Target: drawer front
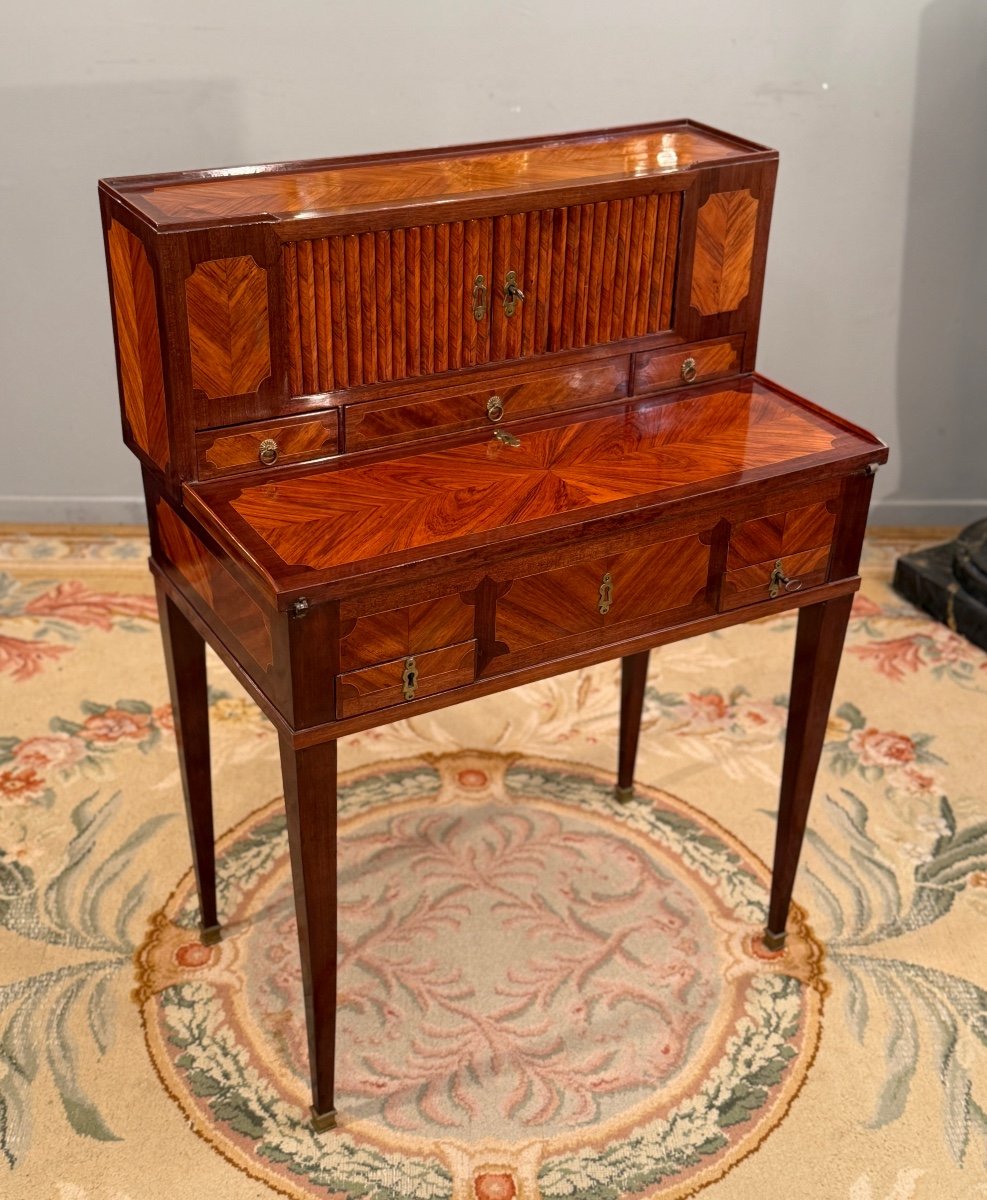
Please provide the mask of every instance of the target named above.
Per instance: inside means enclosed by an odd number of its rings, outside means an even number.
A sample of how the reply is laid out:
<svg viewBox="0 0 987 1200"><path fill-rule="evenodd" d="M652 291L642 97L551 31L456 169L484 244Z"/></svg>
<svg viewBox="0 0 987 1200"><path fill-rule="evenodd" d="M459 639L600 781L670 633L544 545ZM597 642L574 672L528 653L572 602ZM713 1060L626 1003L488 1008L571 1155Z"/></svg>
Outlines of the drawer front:
<svg viewBox="0 0 987 1200"><path fill-rule="evenodd" d="M293 395L310 394L430 375L471 366L597 345L670 329L683 193L663 191L637 197L401 229L384 229L288 243L282 247L289 385Z"/></svg>
<svg viewBox="0 0 987 1200"><path fill-rule="evenodd" d="M196 442L199 478L205 478L250 470L266 469L330 455L336 452L338 445L338 419L335 410L318 416L219 430L207 430L197 435Z"/></svg>
<svg viewBox="0 0 987 1200"><path fill-rule="evenodd" d="M336 684L336 712L339 719L350 717L399 705L474 682L476 641L470 641L415 655L409 655L337 676Z"/></svg>
<svg viewBox="0 0 987 1200"><path fill-rule="evenodd" d="M826 582L831 547L827 545L725 573L720 604L721 611L729 611L737 608L790 594Z"/></svg>
<svg viewBox="0 0 987 1200"><path fill-rule="evenodd" d="M834 534L836 519L835 501L820 501L738 524L731 531L727 563L728 572L748 566L763 564L802 551L830 545Z"/></svg>
<svg viewBox="0 0 987 1200"><path fill-rule="evenodd" d="M634 381L634 394L638 394L705 381L736 373L739 368L743 347L743 336L712 342L640 353L635 356Z"/></svg>
<svg viewBox="0 0 987 1200"><path fill-rule="evenodd" d="M359 603L349 602L341 604L340 671L348 672L378 664L386 664L401 657L423 654L441 647L449 647L474 638L474 607L463 601L457 593L397 609L362 616Z"/></svg>
<svg viewBox="0 0 987 1200"><path fill-rule="evenodd" d="M600 634L612 627L644 620L660 623L662 616L702 603L708 580L710 547L697 535L654 543L616 555L602 554L569 566L517 578L497 601L496 640L512 655L578 635Z"/></svg>
<svg viewBox="0 0 987 1200"><path fill-rule="evenodd" d="M436 435L506 422L515 418L623 398L628 395L629 355L520 379L510 375L474 390L443 395L417 395L413 397L348 406L345 411L346 449L350 451L373 448L405 441L417 434Z"/></svg>

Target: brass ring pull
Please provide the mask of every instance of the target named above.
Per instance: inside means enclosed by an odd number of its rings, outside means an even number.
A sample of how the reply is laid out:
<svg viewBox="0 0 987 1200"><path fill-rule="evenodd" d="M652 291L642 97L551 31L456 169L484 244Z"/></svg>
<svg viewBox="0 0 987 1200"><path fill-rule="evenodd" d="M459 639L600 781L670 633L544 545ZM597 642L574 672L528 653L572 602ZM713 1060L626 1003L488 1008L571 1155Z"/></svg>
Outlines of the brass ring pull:
<svg viewBox="0 0 987 1200"><path fill-rule="evenodd" d="M683 361L681 369L681 377L687 383L694 381L697 375L697 367L696 360L690 356Z"/></svg>
<svg viewBox="0 0 987 1200"><path fill-rule="evenodd" d="M485 278L484 274L479 274L475 277L473 289L473 313L475 320L479 322L484 319L486 312L486 294L487 290Z"/></svg>
<svg viewBox="0 0 987 1200"><path fill-rule="evenodd" d="M259 446L258 457L261 463L266 466L271 466L275 464L278 458L278 448L277 443L274 439L268 438L262 441Z"/></svg>
<svg viewBox="0 0 987 1200"><path fill-rule="evenodd" d="M500 421L504 414L504 404L500 396L494 395L489 398L486 407L487 415L491 422L496 423Z"/></svg>
<svg viewBox="0 0 987 1200"><path fill-rule="evenodd" d="M773 599L778 597L783 589L785 593L799 591L802 586L802 580L789 578L785 575L781 559L776 561L769 580L769 597Z"/></svg>
<svg viewBox="0 0 987 1200"><path fill-rule="evenodd" d="M403 695L405 700L413 700L417 684L418 676L417 668L414 656L408 656L405 661L402 677L402 687Z"/></svg>
<svg viewBox="0 0 987 1200"><path fill-rule="evenodd" d="M516 310L516 302L524 302L524 294L517 284L516 271L509 271L506 276L504 290L504 312L506 317L512 317Z"/></svg>
<svg viewBox="0 0 987 1200"><path fill-rule="evenodd" d="M604 574L599 591L599 602L598 607L599 611L602 615L606 615L610 610L613 600L613 585L611 573L608 572Z"/></svg>

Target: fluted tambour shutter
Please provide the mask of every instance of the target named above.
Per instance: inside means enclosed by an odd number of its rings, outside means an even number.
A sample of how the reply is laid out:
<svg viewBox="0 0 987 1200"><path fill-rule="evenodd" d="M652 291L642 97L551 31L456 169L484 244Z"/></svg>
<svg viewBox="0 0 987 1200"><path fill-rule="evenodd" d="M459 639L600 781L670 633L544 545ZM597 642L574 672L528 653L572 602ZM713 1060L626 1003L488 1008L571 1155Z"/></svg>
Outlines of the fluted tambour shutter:
<svg viewBox="0 0 987 1200"><path fill-rule="evenodd" d="M670 328L681 193L665 193L498 217L346 235L288 243L283 247L291 393L306 394L429 375L449 370L609 342ZM511 318L504 314L504 281L512 270L525 297ZM486 280L485 315L478 321L474 314L474 281L479 274Z"/></svg>

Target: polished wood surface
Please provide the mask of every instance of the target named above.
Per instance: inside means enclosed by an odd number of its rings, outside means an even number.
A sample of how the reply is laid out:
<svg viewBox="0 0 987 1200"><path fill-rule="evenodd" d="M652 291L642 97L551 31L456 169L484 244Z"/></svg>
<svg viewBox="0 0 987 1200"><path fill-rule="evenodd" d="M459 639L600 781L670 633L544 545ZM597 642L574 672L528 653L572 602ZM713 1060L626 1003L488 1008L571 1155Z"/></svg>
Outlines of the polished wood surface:
<svg viewBox="0 0 987 1200"><path fill-rule="evenodd" d="M204 639L272 720L279 734L317 1129L332 1124L336 988L336 742L342 736L616 657L622 657L617 798L631 795L650 648L787 610L800 610L767 941L780 947L858 565L874 471L888 451L875 437L753 373L777 158L773 151L686 121L523 142L102 182L100 188L126 440L140 457L204 933L217 936Z"/></svg>
<svg viewBox="0 0 987 1200"><path fill-rule="evenodd" d="M129 433L135 444L160 468L165 469L169 464L169 449L165 405L163 369L153 274L143 242L114 220L106 233L112 296L117 333L118 363L122 405Z"/></svg>
<svg viewBox="0 0 987 1200"><path fill-rule="evenodd" d="M708 163L721 163L765 152L763 147L686 122L601 131L498 145L376 156L369 161L343 160L320 167L306 164L293 171L291 164L190 173L153 180L111 180L112 185L127 192L131 203L163 228L202 220L231 219L267 214L286 220L304 215L337 213L385 202L391 205L478 194L510 196L603 180L639 179L688 171Z"/></svg>

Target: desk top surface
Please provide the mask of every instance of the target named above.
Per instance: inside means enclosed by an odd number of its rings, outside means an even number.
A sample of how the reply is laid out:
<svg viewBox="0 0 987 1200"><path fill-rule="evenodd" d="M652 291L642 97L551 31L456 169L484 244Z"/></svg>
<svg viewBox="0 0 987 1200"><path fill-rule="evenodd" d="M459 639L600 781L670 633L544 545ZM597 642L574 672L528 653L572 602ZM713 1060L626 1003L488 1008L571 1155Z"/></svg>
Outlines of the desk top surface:
<svg viewBox="0 0 987 1200"><path fill-rule="evenodd" d="M381 206L416 205L578 186L590 183L674 174L707 164L775 154L770 150L686 121L527 140L341 159L186 172L174 175L109 179L103 185L126 200L158 228L260 217L285 221L334 216Z"/></svg>
<svg viewBox="0 0 987 1200"><path fill-rule="evenodd" d="M274 479L219 480L185 486L190 507L236 557L254 564L273 592L314 589L398 565L433 560L546 529L691 498L765 479L783 479L811 468L886 460L887 450L878 439L755 376L732 382L731 386L594 410L581 417L555 417L516 427L521 444L514 448L492 438L370 461L338 460L284 470Z"/></svg>

